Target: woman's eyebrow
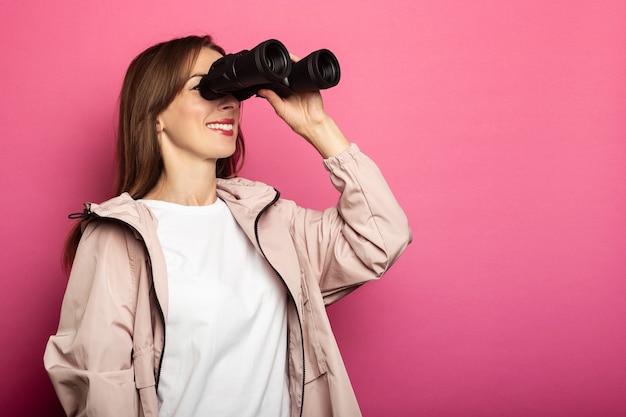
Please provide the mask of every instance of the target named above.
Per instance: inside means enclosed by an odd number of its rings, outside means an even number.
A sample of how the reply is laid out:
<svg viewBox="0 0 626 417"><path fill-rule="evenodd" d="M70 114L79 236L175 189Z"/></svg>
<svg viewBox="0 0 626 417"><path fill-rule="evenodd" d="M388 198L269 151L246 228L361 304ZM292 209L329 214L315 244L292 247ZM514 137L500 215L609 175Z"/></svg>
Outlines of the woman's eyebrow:
<svg viewBox="0 0 626 417"><path fill-rule="evenodd" d="M207 74L194 74L190 76L189 79L193 79L192 78L200 76L201 77L205 76Z"/></svg>

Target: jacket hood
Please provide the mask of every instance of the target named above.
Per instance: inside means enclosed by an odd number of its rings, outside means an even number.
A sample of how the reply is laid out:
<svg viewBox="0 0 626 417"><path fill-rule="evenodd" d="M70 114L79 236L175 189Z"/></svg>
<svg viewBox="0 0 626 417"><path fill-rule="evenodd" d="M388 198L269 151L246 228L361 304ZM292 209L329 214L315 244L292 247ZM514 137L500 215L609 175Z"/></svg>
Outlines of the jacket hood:
<svg viewBox="0 0 626 417"><path fill-rule="evenodd" d="M230 206L239 206L243 209L255 212L259 212L276 198L277 190L272 187L260 182L237 177L230 179L217 179L217 191L218 197L229 203Z"/></svg>
<svg viewBox="0 0 626 417"><path fill-rule="evenodd" d="M242 178L223 179L219 178L217 181L217 191L218 197L230 203L241 207L251 211L259 211L268 204L274 200L277 192L274 188L263 183ZM138 230L142 232L145 221L141 221L147 213L149 219L156 220L149 209L135 200L126 192L101 203L85 203L85 213L88 214L92 213L100 217L110 217L125 221Z"/></svg>
<svg viewBox="0 0 626 417"><path fill-rule="evenodd" d="M94 215L98 217L111 218L122 221L130 225L143 239L150 250L153 242L156 237L154 233L157 220L149 209L144 205L135 200L126 192L118 196L101 203L85 203L84 213L88 215ZM277 190L263 183L242 178L223 179L219 178L217 182L217 196L226 202L231 210L246 216L255 216L279 196ZM251 231L246 230L249 235Z"/></svg>
<svg viewBox="0 0 626 417"><path fill-rule="evenodd" d="M85 203L85 213L95 215L98 217L112 218L126 222L142 235L147 234L156 219L148 208L135 200L126 192L118 196L101 203Z"/></svg>

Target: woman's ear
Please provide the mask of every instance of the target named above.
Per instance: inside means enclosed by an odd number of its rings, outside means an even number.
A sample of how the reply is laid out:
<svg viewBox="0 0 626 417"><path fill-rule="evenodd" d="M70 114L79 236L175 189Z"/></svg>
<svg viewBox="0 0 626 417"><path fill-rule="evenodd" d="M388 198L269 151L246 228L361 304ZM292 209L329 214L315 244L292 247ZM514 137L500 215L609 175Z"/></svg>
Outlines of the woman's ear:
<svg viewBox="0 0 626 417"><path fill-rule="evenodd" d="M162 123L157 118L156 125L156 131L157 133L161 133L164 130L163 127Z"/></svg>

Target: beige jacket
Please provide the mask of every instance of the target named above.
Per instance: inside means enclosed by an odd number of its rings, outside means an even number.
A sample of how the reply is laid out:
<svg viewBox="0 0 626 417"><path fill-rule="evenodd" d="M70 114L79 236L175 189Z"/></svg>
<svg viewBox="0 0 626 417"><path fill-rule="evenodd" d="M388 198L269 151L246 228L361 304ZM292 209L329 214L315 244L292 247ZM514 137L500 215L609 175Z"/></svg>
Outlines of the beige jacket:
<svg viewBox="0 0 626 417"><path fill-rule="evenodd" d="M364 283L379 278L399 256L412 238L407 220L375 164L353 145L338 156L324 160L334 185L342 194L337 205L322 212L298 207L292 202L280 198L276 190L263 184L239 178L218 181L218 196L226 202L240 226L283 281L289 291L291 306L288 310L288 363L292 416L346 417L360 416L359 408L326 314L325 306L339 299ZM168 285L165 262L156 232L157 221L148 208L124 194L101 204L86 204L83 219L84 230L70 276L62 306L58 333L49 338L44 357L44 363L62 405L69 416L158 417L157 389L162 353L167 349L165 320L168 310Z"/></svg>

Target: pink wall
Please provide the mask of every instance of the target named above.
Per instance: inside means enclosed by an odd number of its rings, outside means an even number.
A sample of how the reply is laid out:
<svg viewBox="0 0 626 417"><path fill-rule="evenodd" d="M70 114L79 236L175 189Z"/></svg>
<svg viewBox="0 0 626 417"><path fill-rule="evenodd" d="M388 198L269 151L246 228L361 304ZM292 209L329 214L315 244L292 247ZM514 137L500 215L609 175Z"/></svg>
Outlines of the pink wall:
<svg viewBox="0 0 626 417"><path fill-rule="evenodd" d="M55 331L65 280L59 267L60 247L70 224L65 214L80 210L83 200L104 200L110 193L115 104L123 72L134 55L154 42L189 33L211 33L230 51L242 50L270 37L280 39L299 56L324 46L337 53L344 77L338 87L325 93L327 106L347 135L377 160L410 217L415 241L383 280L367 286L328 310L365 416L626 416L626 3L622 1L499 1L353 0L213 2L193 0L170 2L111 0L106 2L30 0L4 3L0 28L0 157L2 264L0 299L1 350L0 407L2 415L62 415L41 363L46 337ZM246 175L269 182L304 206L323 207L336 200L317 155L282 126L262 100L251 100L244 105L249 154Z"/></svg>

